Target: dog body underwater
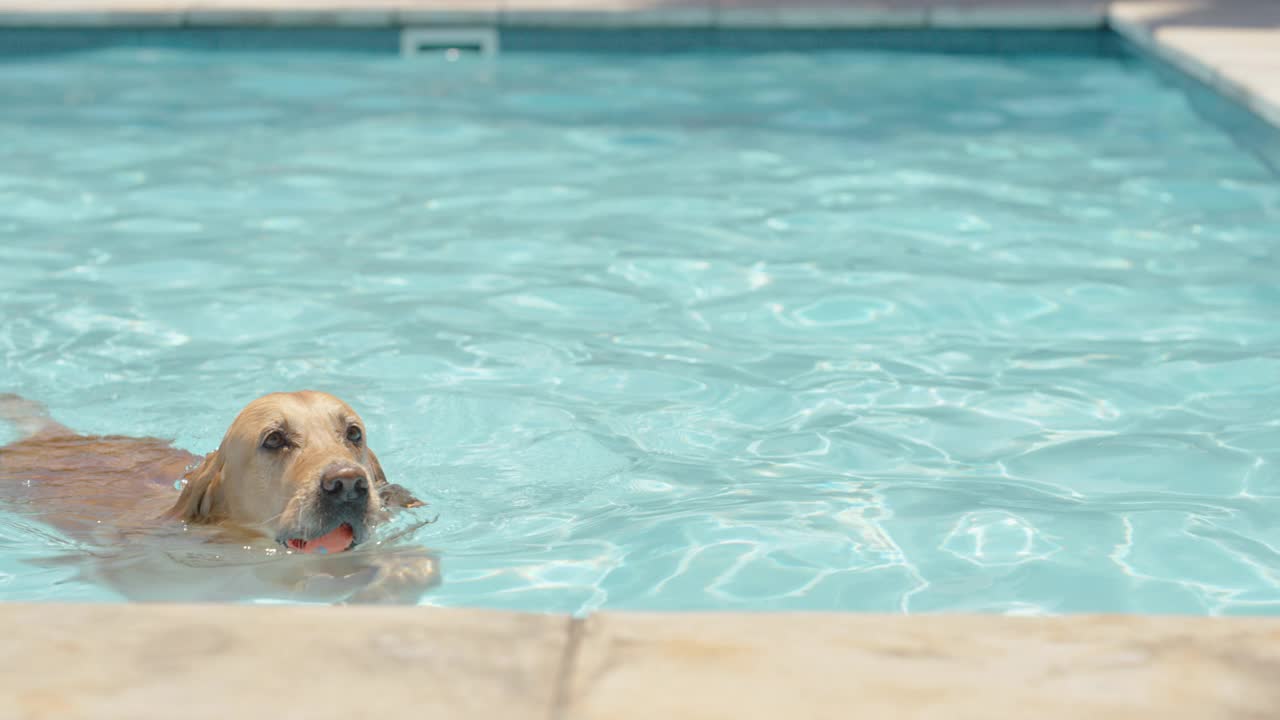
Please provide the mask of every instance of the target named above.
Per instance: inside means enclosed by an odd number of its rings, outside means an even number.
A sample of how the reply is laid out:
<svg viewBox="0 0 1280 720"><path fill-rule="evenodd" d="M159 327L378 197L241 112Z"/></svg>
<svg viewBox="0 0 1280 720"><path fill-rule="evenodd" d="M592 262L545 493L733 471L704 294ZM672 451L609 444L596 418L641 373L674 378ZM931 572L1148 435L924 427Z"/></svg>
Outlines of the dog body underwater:
<svg viewBox="0 0 1280 720"><path fill-rule="evenodd" d="M282 599L316 602L416 602L438 579L436 558L424 548L375 540L373 532L395 509L424 505L403 487L389 483L375 453L368 445L365 423L349 405L326 393L307 391L265 395L246 406L231 424L217 450L201 458L156 438L81 435L53 420L41 405L14 395L0 395L0 418L16 427L20 438L0 449L0 509L53 526L78 547L54 562L76 562L86 579L107 585L131 600L184 601Z"/></svg>

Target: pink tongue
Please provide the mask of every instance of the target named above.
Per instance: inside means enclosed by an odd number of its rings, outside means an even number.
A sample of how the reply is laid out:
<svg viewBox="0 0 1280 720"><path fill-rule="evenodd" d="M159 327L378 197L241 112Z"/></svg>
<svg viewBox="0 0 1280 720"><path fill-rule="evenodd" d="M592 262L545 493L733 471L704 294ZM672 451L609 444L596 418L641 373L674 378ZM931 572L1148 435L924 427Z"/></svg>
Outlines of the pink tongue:
<svg viewBox="0 0 1280 720"><path fill-rule="evenodd" d="M333 553L342 552L350 547L354 539L353 529L347 524L342 524L336 529L324 535L309 541L298 539L289 540L289 544L292 549L307 553L319 552L324 553Z"/></svg>

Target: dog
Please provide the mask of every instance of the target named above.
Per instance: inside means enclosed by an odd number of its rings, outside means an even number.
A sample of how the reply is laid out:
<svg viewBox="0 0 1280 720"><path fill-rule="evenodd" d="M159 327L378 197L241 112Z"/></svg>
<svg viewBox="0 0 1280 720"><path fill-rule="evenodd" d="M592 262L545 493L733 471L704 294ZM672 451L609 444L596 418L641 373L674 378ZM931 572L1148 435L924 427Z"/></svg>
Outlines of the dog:
<svg viewBox="0 0 1280 720"><path fill-rule="evenodd" d="M396 509L425 505L404 487L389 483L375 452L369 447L367 425L349 405L326 392L306 391L268 394L249 403L233 421L217 449L201 458L158 438L81 435L52 419L44 406L15 395L0 395L0 417L17 429L20 439L0 448L0 504L12 513L55 527L84 550L71 556L88 580L104 583L132 600L186 601L280 599L314 602L371 602L414 603L439 580L437 558L423 548L374 540L374 531Z"/></svg>

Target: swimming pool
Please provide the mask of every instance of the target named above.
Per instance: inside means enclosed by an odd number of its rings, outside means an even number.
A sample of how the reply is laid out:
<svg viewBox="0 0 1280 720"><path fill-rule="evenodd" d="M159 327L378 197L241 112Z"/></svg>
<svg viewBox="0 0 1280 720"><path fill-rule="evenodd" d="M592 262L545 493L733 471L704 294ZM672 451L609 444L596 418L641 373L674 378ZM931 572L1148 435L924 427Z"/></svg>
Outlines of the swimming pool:
<svg viewBox="0 0 1280 720"><path fill-rule="evenodd" d="M573 612L605 608L908 611L1269 613L1280 609L1280 347L1278 257L1280 182L1261 163L1191 111L1185 96L1132 58L1008 57L855 52L653 55L506 54L497 62L409 62L379 56L116 48L76 54L10 58L0 65L0 387L49 402L59 419L81 430L166 436L196 452L210 451L241 404L264 391L309 387L337 392L363 413L388 474L429 501L441 519L418 536L441 553L445 581L424 603ZM12 514L0 514L0 599L113 599L63 568L30 562L66 550L59 538Z"/></svg>

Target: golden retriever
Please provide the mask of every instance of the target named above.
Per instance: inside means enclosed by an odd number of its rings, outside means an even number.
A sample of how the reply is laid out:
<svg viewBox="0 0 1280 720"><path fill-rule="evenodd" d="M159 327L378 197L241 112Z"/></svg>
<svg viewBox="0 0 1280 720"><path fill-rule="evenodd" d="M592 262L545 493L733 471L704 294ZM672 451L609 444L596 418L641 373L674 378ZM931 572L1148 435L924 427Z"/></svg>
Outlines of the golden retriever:
<svg viewBox="0 0 1280 720"><path fill-rule="evenodd" d="M77 542L88 544L92 559L86 574L134 599L193 600L276 598L333 602L414 602L438 579L435 557L418 547L362 549L392 508L424 505L403 487L389 483L368 441L366 424L348 404L324 392L271 393L252 402L234 419L217 450L201 458L155 438L80 435L51 419L44 407L15 395L0 395L0 417L14 425L21 438L0 449L0 501L10 510L54 526Z"/></svg>

